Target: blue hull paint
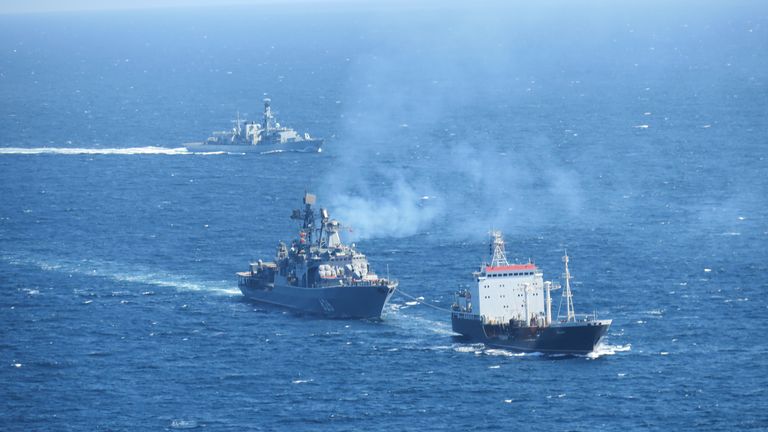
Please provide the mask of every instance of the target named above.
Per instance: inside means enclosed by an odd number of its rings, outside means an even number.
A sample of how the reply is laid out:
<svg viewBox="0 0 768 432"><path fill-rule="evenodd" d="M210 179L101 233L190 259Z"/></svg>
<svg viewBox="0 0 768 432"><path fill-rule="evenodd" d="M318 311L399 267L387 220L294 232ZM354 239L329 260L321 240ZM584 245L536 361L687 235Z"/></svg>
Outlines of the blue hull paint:
<svg viewBox="0 0 768 432"><path fill-rule="evenodd" d="M216 152L239 153L266 153L287 152L310 153L316 153L321 151L324 139L312 139L278 144L266 143L261 143L256 145L238 144L230 144L204 143L200 142L194 143L187 143L183 145L189 152Z"/></svg>
<svg viewBox="0 0 768 432"><path fill-rule="evenodd" d="M522 352L540 352L550 354L585 354L593 351L607 331L610 325L599 321L590 321L573 324L554 324L548 327L514 327L506 325L492 324L483 324L481 320L469 318L466 314L452 313L452 327L453 331L462 335L465 339L483 343L487 345Z"/></svg>
<svg viewBox="0 0 768 432"><path fill-rule="evenodd" d="M254 284L240 283L239 288L245 297L255 301L279 306L310 314L331 318L370 319L380 319L384 306L396 289L385 285L317 287L307 288L291 286L264 287Z"/></svg>

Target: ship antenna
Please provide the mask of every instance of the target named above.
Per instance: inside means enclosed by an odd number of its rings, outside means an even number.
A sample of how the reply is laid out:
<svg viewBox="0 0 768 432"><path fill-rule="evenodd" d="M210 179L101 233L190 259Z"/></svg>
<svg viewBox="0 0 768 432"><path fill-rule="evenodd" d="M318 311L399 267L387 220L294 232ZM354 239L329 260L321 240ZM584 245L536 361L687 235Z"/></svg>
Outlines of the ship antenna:
<svg viewBox="0 0 768 432"><path fill-rule="evenodd" d="M575 321L575 314L570 283L571 276L568 265L569 261L569 258L567 254L567 250L566 249L563 258L565 272L563 276L565 280L565 289L562 295L566 297L567 307L567 321L571 322Z"/></svg>

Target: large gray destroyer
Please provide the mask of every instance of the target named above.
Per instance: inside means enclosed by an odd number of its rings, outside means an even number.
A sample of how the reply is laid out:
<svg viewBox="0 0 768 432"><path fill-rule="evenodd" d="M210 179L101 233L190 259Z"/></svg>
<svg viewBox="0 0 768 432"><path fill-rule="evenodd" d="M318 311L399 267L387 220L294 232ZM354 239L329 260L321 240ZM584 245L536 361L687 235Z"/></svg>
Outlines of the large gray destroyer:
<svg viewBox="0 0 768 432"><path fill-rule="evenodd" d="M325 141L321 138L312 138L309 133L299 134L293 129L281 125L277 122L271 109L271 100L267 98L264 102L264 109L262 122L248 121L240 118L239 112L235 121L235 126L229 131L217 131L204 142L196 142L183 144L188 150L195 151L216 152L220 151L229 152L257 152L261 153L282 152L320 152Z"/></svg>
<svg viewBox="0 0 768 432"><path fill-rule="evenodd" d="M611 325L612 320L598 320L596 315L577 316L574 311L567 254L563 257L565 287L562 292L561 303L566 303L566 316L552 319L552 306L551 291L560 289L559 285L543 279L543 272L533 263L519 264L509 264L506 258L504 242L500 232L493 232L491 246L492 260L473 273L474 284L469 288L459 291L452 309L452 329L467 339L484 343L488 345L523 352L541 352L551 354L584 354L593 351Z"/></svg>
<svg viewBox="0 0 768 432"><path fill-rule="evenodd" d="M380 277L372 271L365 255L357 251L354 244L350 246L343 244L340 237L341 225L337 220L330 219L327 209L319 209L319 222L312 207L317 199L313 194L305 194L303 202L306 208L294 210L291 218L302 222L298 237L289 247L281 241L278 245L275 260L270 262L259 261L251 264L249 271L237 273L239 290L249 299L331 318L360 318L377 319L381 317L383 308L398 286L398 282L387 278Z"/></svg>

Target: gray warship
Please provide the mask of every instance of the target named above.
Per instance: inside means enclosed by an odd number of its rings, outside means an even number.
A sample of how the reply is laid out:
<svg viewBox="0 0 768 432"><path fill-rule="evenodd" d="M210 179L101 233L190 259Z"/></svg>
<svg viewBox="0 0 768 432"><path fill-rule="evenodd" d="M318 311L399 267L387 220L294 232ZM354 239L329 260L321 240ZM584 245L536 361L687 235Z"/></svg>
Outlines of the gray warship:
<svg viewBox="0 0 768 432"><path fill-rule="evenodd" d="M257 152L261 153L282 152L322 152L323 138L313 138L307 133L301 135L293 129L282 126L276 120L271 110L271 101L268 97L264 102L264 109L262 122L248 121L240 118L239 111L232 130L215 132L204 142L196 142L183 144L190 151L223 152Z"/></svg>
<svg viewBox="0 0 768 432"><path fill-rule="evenodd" d="M465 339L519 352L541 352L547 354L585 354L593 351L611 325L612 320L598 320L596 315L577 316L574 311L570 281L569 260L567 252L563 258L565 287L562 292L561 303L566 303L566 315L552 319L551 291L561 289L560 285L544 280L542 271L533 263L519 264L508 264L506 257L504 241L500 232L493 232L491 246L492 259L473 274L474 283L470 288L456 292L456 300L452 308L452 329Z"/></svg>
<svg viewBox="0 0 768 432"><path fill-rule="evenodd" d="M237 273L239 288L244 296L255 301L276 305L311 314L332 318L350 318L377 319L381 317L383 308L398 286L397 281L377 276L371 269L366 256L356 250L354 243L350 246L343 244L340 237L341 225L337 220L330 219L327 209L320 208L318 221L312 207L315 203L316 196L306 193L303 200L304 209L294 210L290 218L302 222L298 237L289 246L279 241L274 261L251 263L248 271Z"/></svg>

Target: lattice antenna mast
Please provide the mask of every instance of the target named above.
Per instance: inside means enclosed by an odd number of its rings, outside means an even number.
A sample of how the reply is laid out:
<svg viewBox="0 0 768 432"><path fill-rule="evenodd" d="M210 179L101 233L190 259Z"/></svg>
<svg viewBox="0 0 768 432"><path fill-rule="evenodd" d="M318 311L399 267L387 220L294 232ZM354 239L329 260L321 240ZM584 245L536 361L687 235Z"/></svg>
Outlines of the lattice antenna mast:
<svg viewBox="0 0 768 432"><path fill-rule="evenodd" d="M502 233L499 231L492 231L491 234L492 238L491 247L492 251L492 255L491 266L495 267L508 265L505 250L505 243L503 239Z"/></svg>

